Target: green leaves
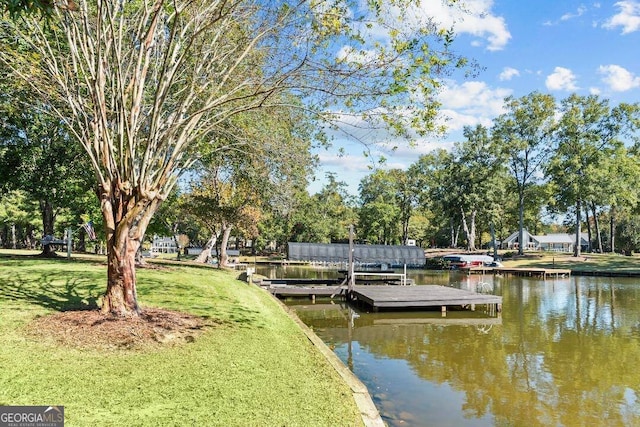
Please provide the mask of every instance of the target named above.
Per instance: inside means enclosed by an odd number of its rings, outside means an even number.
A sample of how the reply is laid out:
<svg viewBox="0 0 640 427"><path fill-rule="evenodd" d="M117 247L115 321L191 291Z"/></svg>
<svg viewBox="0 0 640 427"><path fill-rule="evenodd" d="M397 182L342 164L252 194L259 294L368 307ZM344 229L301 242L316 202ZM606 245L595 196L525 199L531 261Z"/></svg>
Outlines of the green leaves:
<svg viewBox="0 0 640 427"><path fill-rule="evenodd" d="M0 0L0 7L3 12L7 12L13 19L17 19L20 15L29 14L36 14L41 16L48 17L53 13L54 4L53 0Z"/></svg>

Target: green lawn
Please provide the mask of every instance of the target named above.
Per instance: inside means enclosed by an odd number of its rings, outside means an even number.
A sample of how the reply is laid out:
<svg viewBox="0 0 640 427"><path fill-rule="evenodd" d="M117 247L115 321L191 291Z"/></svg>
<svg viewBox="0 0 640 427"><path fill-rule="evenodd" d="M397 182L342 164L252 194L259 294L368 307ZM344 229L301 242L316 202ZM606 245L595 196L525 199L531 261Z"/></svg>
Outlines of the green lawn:
<svg viewBox="0 0 640 427"><path fill-rule="evenodd" d="M26 332L27 324L37 316L95 305L106 286L106 268L98 258L46 260L22 256L8 256L9 252L0 251L0 405L65 405L65 422L70 426L185 426L189 425L252 426L341 426L362 425L361 418L348 388L298 328L269 295L257 288L235 280L235 274L211 269L171 266L161 270L138 270L138 299L142 306L172 309L207 317L215 326L207 328L193 343L143 350L103 350L63 347L50 340L36 338Z"/></svg>
<svg viewBox="0 0 640 427"><path fill-rule="evenodd" d="M541 252L539 253L529 253L522 257L517 257L513 259L505 259L503 263L508 267L528 267L549 268L570 269L576 271L606 271L623 272L640 274L640 259L637 255L631 256L626 256L618 254L598 254L584 253L579 257L574 257L570 254L558 253Z"/></svg>

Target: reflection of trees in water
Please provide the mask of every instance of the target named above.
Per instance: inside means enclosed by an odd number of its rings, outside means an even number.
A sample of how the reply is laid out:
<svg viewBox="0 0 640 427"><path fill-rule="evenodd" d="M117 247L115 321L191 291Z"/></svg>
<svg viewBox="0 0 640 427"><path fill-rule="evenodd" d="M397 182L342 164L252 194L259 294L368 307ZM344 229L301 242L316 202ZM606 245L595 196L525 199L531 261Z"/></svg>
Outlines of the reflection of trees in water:
<svg viewBox="0 0 640 427"><path fill-rule="evenodd" d="M640 341L638 337L640 286L620 286L610 279L589 279L575 278L562 281L541 281L507 280L503 285L504 312L502 325L495 325L489 330L475 326L448 326L437 324L371 324L375 316L363 315L354 321L355 328L349 332L346 320L339 324L345 329L331 329L337 340L354 340L373 354L407 361L419 377L435 383L446 383L465 394L464 415L471 418L492 414L499 425L640 425L640 372L636 366L640 358ZM328 322L323 327L333 328Z"/></svg>

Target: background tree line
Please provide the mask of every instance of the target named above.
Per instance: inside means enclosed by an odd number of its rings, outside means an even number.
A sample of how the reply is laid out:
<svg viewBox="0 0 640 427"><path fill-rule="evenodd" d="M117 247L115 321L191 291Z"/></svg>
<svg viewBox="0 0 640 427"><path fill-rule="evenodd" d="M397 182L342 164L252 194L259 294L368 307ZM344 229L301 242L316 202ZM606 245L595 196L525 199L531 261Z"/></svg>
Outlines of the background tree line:
<svg viewBox="0 0 640 427"><path fill-rule="evenodd" d="M611 107L608 101L599 97L572 95L558 102L548 94L533 93L519 99L507 98L507 111L489 128L480 125L463 129L464 138L450 150L440 149L422 156L406 169L375 170L360 182L358 198L348 194L347 185L334 175L329 175L323 188L314 195L305 191L315 163L310 153L308 129L301 117L287 119L271 115L240 121L250 139L271 140L252 154L238 149L236 156L203 156L194 166L190 180L174 191L150 225L147 240L154 234L174 236L178 245L226 248L231 237L239 244L251 241L255 252L263 252L275 244L276 250L284 250L287 241L312 242L346 242L349 224L356 224L359 241L374 244L402 244L412 237L423 247L463 247L469 251L489 246L493 234L500 241L522 226L533 234L580 231L589 235L590 251L640 251L640 214L638 180L640 173L638 134L639 106L626 104ZM37 216L47 219L53 209L65 225L84 221L91 197L83 195L81 180L90 180L72 152L53 149L51 139L36 133L34 145L27 142L31 132L42 132L53 127L17 116L30 124L29 131L11 132L5 127L2 171L15 170L3 177L3 188L15 189L0 201L1 236L3 247L33 246L40 229L52 230L49 219L40 227ZM60 173L61 165L75 165L78 173ZM45 158L56 173L37 162ZM240 146L247 141L225 141ZM248 123L262 123L257 130ZM95 214L99 208L95 202L91 209ZM46 179L29 181L33 175Z"/></svg>

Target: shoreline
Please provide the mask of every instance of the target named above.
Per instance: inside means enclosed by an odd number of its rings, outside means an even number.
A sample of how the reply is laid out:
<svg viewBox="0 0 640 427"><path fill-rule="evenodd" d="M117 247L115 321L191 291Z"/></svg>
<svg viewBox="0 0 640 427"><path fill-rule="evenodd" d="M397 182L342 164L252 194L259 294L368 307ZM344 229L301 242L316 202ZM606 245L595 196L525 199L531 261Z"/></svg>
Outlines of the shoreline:
<svg viewBox="0 0 640 427"><path fill-rule="evenodd" d="M360 412L363 422L366 427L383 427L386 425L383 421L378 410L373 401L367 388L343 362L338 357L297 315L294 310L287 306L280 300L271 294L269 294L279 305L288 316L292 320L296 323L308 339L338 374L351 390L353 398ZM267 291L260 289L267 293Z"/></svg>

